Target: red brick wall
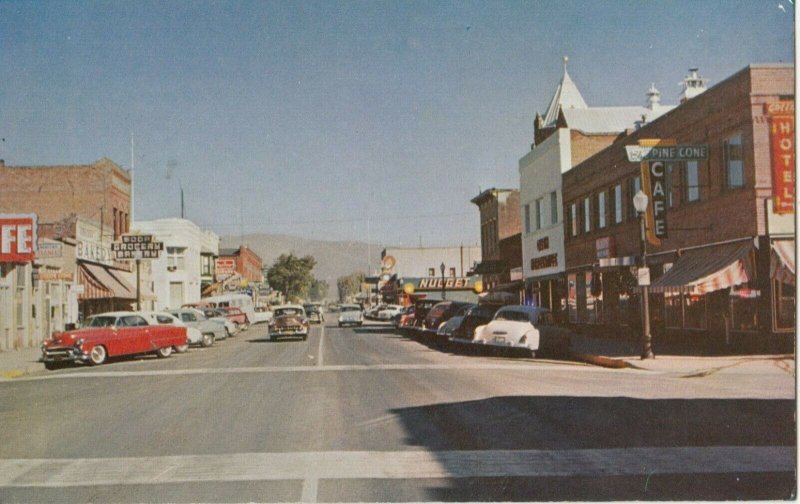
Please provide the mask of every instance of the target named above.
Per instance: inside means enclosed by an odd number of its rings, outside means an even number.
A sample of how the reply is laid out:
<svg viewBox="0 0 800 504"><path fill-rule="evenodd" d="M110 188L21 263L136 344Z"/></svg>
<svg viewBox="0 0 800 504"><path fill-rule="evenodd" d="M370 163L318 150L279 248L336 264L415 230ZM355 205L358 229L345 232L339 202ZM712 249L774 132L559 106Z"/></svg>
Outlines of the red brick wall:
<svg viewBox="0 0 800 504"><path fill-rule="evenodd" d="M673 138L680 144L709 144L709 160L699 163L700 201L689 203L681 201L681 191L676 187L675 193L676 207L667 211L669 236L659 249L650 248L651 253L757 235L765 233L764 198L769 197L771 189L771 171L769 131L763 111L763 103L794 97L794 66L765 65L748 67L705 92L576 166L563 177L564 215L568 217L570 204L574 202L582 203L584 197L591 194L594 204L598 192L622 183L625 222L586 234L581 233L575 238L570 237L569 218L565 218L566 232L566 260L568 268L596 262L595 240L600 237L615 236L618 256L639 255L638 223L628 216L628 207L632 205L628 181L639 174L639 164L627 161L624 145L636 145L639 139L656 138ZM745 185L740 189L725 188L725 169L723 157L723 141L736 132L742 133ZM679 176L675 184L684 184ZM709 230L686 230L709 227ZM612 203L609 195L607 205Z"/></svg>
<svg viewBox="0 0 800 504"><path fill-rule="evenodd" d="M242 246L239 250L239 254L233 257L236 261L236 271L244 278L252 282L263 282L262 265L262 259L254 252L246 246Z"/></svg>
<svg viewBox="0 0 800 504"><path fill-rule="evenodd" d="M7 166L0 161L0 213L36 213L41 223L58 221L72 213L101 224L101 217L105 229L114 230L114 210L117 210L117 225L122 227L121 232L128 231L130 219L130 176L117 165L108 159L102 159L91 165L55 166Z"/></svg>

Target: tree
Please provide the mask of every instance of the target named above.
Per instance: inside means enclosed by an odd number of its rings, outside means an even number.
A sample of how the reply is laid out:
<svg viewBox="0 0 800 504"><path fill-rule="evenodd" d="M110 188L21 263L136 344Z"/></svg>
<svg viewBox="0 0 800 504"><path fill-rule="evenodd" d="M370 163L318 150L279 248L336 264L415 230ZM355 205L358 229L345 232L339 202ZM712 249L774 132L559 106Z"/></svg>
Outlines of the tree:
<svg viewBox="0 0 800 504"><path fill-rule="evenodd" d="M316 263L315 257L309 256L299 258L291 254L281 254L269 269L267 273L267 278L269 283L272 288L283 292L288 301L294 302L305 296L311 286L314 279L311 273Z"/></svg>
<svg viewBox="0 0 800 504"><path fill-rule="evenodd" d="M314 278L311 283L308 293L308 297L310 301L320 301L324 300L327 296L329 291L329 285L326 281Z"/></svg>
<svg viewBox="0 0 800 504"><path fill-rule="evenodd" d="M356 272L346 276L337 278L337 285L340 302L345 302L349 300L354 296L360 292L362 284L364 280L364 274Z"/></svg>

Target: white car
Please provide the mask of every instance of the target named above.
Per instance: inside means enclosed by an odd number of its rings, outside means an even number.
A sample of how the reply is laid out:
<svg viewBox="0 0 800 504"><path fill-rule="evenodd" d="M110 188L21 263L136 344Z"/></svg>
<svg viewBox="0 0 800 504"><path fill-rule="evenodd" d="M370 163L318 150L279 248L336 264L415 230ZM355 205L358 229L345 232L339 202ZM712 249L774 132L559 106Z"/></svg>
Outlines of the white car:
<svg viewBox="0 0 800 504"><path fill-rule="evenodd" d="M225 337L236 336L241 328L222 313L219 309L213 308L203 308L200 309L207 320L214 322L223 326L225 330Z"/></svg>
<svg viewBox="0 0 800 504"><path fill-rule="evenodd" d="M212 346L217 341L227 338L226 328L220 323L208 320L201 310L190 308L183 308L176 310L169 310L169 313L180 319L189 327L195 327L202 333L203 337L201 342L201 346L206 347Z"/></svg>
<svg viewBox="0 0 800 504"><path fill-rule="evenodd" d="M188 351L189 345L196 344L202 344L203 336L199 329L193 327L189 327L181 320L174 315L166 312L157 312L148 311L144 312L139 312L151 325L174 325L183 327L187 327L187 344L183 345L175 346L174 349L177 353L183 353Z"/></svg>
<svg viewBox="0 0 800 504"><path fill-rule="evenodd" d="M540 332L537 325L552 325L552 316L549 310L544 308L520 305L513 305L500 308L488 324L479 326L475 329L473 343L498 347L524 349L530 352L533 357L540 347Z"/></svg>
<svg viewBox="0 0 800 504"><path fill-rule="evenodd" d="M390 304L380 309L377 313L376 318L383 321L390 321L394 319L394 317L398 315L403 311L404 307L400 305L392 305Z"/></svg>
<svg viewBox="0 0 800 504"><path fill-rule="evenodd" d="M260 307L255 307L252 323L254 324L265 323L269 323L273 318L273 312L267 308L258 306Z"/></svg>
<svg viewBox="0 0 800 504"><path fill-rule="evenodd" d="M351 325L362 326L364 319L364 315L359 305L353 304L344 304L340 306L340 314L338 318L338 324L340 328L346 325Z"/></svg>

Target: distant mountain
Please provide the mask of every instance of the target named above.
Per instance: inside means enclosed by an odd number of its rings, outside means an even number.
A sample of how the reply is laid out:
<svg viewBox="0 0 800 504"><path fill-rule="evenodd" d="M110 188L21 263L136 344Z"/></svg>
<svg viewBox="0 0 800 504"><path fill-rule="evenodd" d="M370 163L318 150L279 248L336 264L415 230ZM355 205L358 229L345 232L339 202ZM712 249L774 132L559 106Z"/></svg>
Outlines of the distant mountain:
<svg viewBox="0 0 800 504"><path fill-rule="evenodd" d="M299 257L310 255L316 259L317 264L313 272L316 278L327 281L330 287L329 292L329 298L337 297L336 284L337 278L348 275L354 272L367 272L369 266L372 270L378 266L383 245L349 241L322 241L286 235L258 234L252 234L241 236L222 236L220 248L238 248L241 243L247 246L260 256L266 266L272 265L279 255L291 253Z"/></svg>

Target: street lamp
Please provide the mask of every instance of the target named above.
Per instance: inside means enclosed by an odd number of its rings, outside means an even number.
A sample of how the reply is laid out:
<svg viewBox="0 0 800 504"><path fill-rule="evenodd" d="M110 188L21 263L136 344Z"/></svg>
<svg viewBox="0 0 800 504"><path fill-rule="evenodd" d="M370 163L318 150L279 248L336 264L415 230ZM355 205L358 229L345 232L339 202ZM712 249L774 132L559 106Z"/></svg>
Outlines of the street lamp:
<svg viewBox="0 0 800 504"><path fill-rule="evenodd" d="M652 339L650 329L649 306L649 278L645 285L641 285L642 291L642 310L643 328L642 342L643 346L641 359L650 359L655 357L652 351ZM647 270L646 226L645 223L645 217L649 201L648 196L640 189L633 198L633 204L640 221L640 245L642 268Z"/></svg>
<svg viewBox="0 0 800 504"><path fill-rule="evenodd" d="M442 300L446 300L445 285L445 275L444 277L445 269L445 265L443 262L440 264L440 268L442 279Z"/></svg>

